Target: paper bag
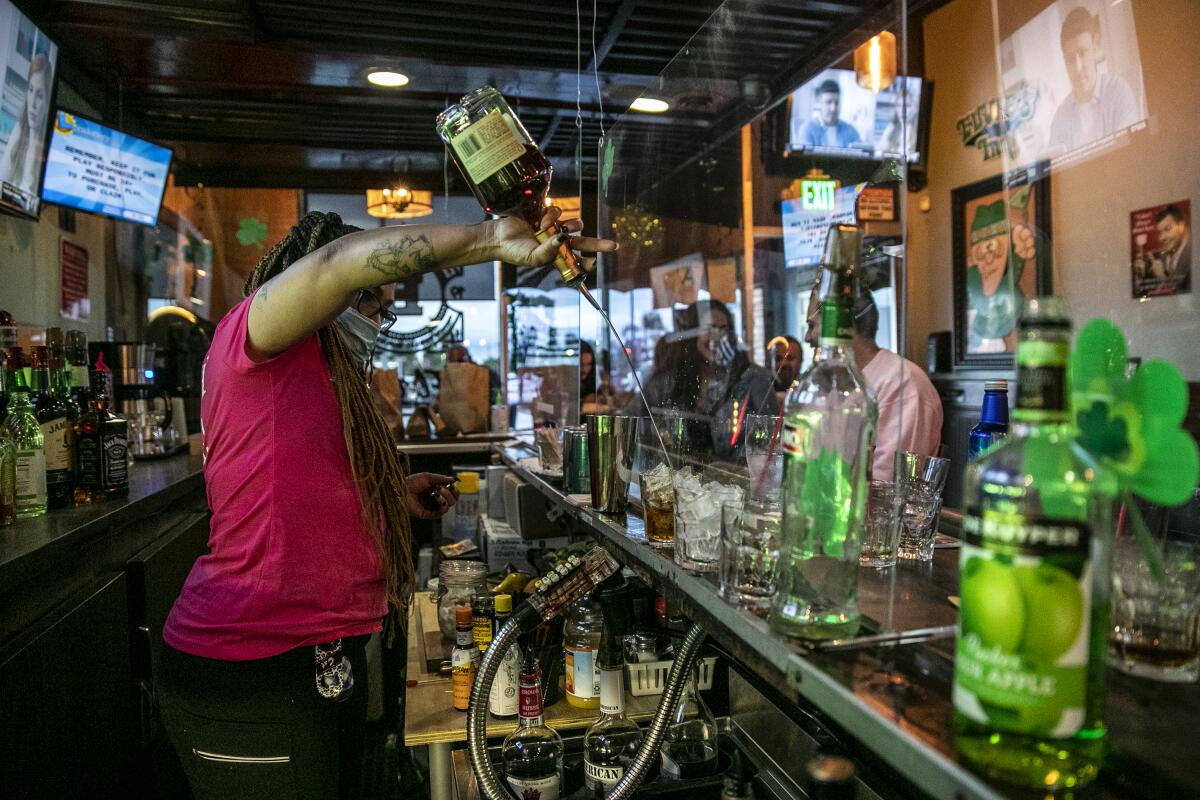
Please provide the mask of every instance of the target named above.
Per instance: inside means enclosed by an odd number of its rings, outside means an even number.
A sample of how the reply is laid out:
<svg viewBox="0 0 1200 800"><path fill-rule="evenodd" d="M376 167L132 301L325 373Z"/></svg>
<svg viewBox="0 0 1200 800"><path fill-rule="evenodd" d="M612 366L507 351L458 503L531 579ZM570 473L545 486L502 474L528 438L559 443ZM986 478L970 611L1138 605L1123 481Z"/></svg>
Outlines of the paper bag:
<svg viewBox="0 0 1200 800"><path fill-rule="evenodd" d="M439 393L439 410L446 426L444 435L487 432L489 407L489 373L486 367L470 363L448 363L442 369Z"/></svg>

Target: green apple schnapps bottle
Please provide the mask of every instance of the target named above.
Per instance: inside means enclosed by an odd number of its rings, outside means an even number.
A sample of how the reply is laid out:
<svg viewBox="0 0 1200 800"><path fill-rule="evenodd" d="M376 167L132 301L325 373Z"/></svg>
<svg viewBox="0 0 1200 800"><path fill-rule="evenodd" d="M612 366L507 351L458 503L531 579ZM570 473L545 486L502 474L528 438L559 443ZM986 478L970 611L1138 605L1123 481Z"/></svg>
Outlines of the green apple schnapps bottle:
<svg viewBox="0 0 1200 800"><path fill-rule="evenodd" d="M773 597L769 620L773 630L789 638L817 640L850 637L858 630L861 615L857 603L857 582L866 496L869 453L877 417L876 402L854 360L852 347L854 289L859 276L861 229L855 225L831 225L819 287L820 311L819 349L813 366L796 381L786 398L781 443L784 449L780 559L777 590Z"/></svg>
<svg viewBox="0 0 1200 800"><path fill-rule="evenodd" d="M962 757L991 778L1044 791L1082 787L1097 775L1103 755L1106 652L1111 578L1111 511L1116 485L1077 444L1068 409L1067 367L1072 327L1060 298L1047 297L1028 300L1020 325L1017 361L1018 396L1012 432L1004 443L969 466L965 476L963 540L960 552L961 600L953 690L957 747Z"/></svg>

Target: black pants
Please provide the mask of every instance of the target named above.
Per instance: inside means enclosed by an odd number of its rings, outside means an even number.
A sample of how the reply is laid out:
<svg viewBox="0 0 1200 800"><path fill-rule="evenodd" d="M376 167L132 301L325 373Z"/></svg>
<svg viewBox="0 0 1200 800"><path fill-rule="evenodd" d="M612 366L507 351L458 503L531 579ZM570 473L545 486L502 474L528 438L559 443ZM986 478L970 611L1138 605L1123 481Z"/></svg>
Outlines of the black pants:
<svg viewBox="0 0 1200 800"><path fill-rule="evenodd" d="M181 761L196 800L236 800L262 798L266 800L330 800L349 797L358 782L361 769L367 697L367 666L365 658L365 637L343 640L344 652L351 661L355 686L349 699L339 702L321 698L316 689L313 647L304 647L267 659L237 662L206 659L165 647L156 681L166 727Z"/></svg>

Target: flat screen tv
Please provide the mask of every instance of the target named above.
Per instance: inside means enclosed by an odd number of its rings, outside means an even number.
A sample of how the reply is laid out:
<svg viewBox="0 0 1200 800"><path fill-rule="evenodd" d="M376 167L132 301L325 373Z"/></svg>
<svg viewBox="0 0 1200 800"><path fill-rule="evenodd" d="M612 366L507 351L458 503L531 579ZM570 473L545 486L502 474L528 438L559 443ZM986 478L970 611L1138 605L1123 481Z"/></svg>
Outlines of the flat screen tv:
<svg viewBox="0 0 1200 800"><path fill-rule="evenodd" d="M58 47L8 0L0 0L0 64L3 68L3 82L0 88L0 209L35 219L40 211L39 184L42 174L44 147L52 115L54 82Z"/></svg>
<svg viewBox="0 0 1200 800"><path fill-rule="evenodd" d="M907 161L914 163L920 161L923 114L921 104L925 86L920 77L902 77L878 94L859 86L852 70L826 69L789 96L789 120L788 151L851 158L880 159L907 151ZM907 147L901 142L902 134L907 140Z"/></svg>
<svg viewBox="0 0 1200 800"><path fill-rule="evenodd" d="M172 150L115 130L80 116L60 110L55 113L55 122L47 154L42 199L48 202L150 226L156 225L172 157Z"/></svg>

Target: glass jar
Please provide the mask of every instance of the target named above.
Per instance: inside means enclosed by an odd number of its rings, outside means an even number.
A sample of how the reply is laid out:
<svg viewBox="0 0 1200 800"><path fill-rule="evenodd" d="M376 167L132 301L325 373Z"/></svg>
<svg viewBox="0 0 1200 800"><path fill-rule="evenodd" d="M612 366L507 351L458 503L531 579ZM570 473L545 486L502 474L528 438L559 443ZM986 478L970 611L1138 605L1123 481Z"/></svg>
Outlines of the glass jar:
<svg viewBox="0 0 1200 800"><path fill-rule="evenodd" d="M600 704L600 672L598 662L598 654L603 627L599 603L588 596L571 608L564 624L564 681L568 703L578 708L597 709Z"/></svg>
<svg viewBox="0 0 1200 800"><path fill-rule="evenodd" d="M439 583L437 595L437 608L439 628L447 639L455 640L455 608L461 604L470 607L473 596L486 592L487 565L483 562L464 560L447 560L441 562L439 570Z"/></svg>

